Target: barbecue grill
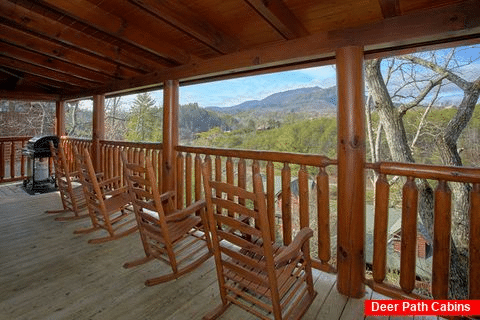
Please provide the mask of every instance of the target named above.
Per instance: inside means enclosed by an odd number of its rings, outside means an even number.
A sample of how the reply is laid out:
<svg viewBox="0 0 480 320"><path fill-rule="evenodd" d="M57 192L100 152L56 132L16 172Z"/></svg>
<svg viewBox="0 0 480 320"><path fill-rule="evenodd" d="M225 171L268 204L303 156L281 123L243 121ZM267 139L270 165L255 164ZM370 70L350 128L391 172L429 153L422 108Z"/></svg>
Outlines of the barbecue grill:
<svg viewBox="0 0 480 320"><path fill-rule="evenodd" d="M23 182L24 188L30 191L41 192L51 188L54 183L54 179L51 175L49 165L49 158L52 156L49 145L49 141L52 141L55 147L58 148L59 138L56 136L37 136L39 137L34 137L27 142L26 146L22 149L22 153L27 159L27 177Z"/></svg>

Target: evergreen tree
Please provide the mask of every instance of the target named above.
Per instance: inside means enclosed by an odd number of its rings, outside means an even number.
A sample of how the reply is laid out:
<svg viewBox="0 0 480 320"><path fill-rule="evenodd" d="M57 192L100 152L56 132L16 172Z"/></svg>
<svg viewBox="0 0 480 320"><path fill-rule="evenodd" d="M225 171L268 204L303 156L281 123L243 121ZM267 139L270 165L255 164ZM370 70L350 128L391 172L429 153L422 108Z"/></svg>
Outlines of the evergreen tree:
<svg viewBox="0 0 480 320"><path fill-rule="evenodd" d="M162 135L162 122L161 109L155 106L155 102L149 93L137 94L132 107L127 125L127 132L126 139L130 141L157 142L161 141Z"/></svg>

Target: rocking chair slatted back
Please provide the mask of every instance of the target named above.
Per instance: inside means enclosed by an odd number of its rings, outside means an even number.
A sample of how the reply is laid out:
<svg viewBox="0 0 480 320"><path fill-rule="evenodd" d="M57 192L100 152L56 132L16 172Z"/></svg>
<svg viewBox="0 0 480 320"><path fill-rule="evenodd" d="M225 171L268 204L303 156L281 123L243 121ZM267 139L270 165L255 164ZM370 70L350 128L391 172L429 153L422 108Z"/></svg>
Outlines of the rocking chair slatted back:
<svg viewBox="0 0 480 320"><path fill-rule="evenodd" d="M124 267L128 268L142 264L155 259L167 262L171 267L171 271L156 278L147 280L145 284L149 286L175 279L193 270L212 256L208 234L203 228L206 223L205 216L205 201L198 201L183 209L179 210L175 209L175 192L172 191L160 194L158 189L158 185L152 163L149 157L145 159L146 166L128 162L126 155L122 153L121 155L130 198L133 206L145 255L145 257L125 264Z"/></svg>
<svg viewBox="0 0 480 320"><path fill-rule="evenodd" d="M56 217L55 220L61 221L78 219L88 217L88 214L86 210L87 205L82 191L82 187L80 184L74 185L76 179L78 183L78 172L70 172L66 157L62 145L58 143L58 148L55 148L53 141L49 141L49 145L52 156L53 157L56 183L60 192L63 209L61 210L50 210L46 213L57 214L70 212L74 215Z"/></svg>
<svg viewBox="0 0 480 320"><path fill-rule="evenodd" d="M87 242L92 243L99 243L114 240L130 234L136 231L137 227L133 212L130 207L130 200L126 188L121 186L121 177L116 177L109 179L102 179L102 173L95 173L91 158L88 149L85 148L80 154L75 146L74 151L78 170L88 208L92 224L91 228L76 230L75 233L88 233L99 230L104 230L108 233L107 236L91 239Z"/></svg>
<svg viewBox="0 0 480 320"><path fill-rule="evenodd" d="M232 302L262 319L270 319L272 315L276 319L300 319L316 295L313 286L309 248L309 239L313 234L312 230L305 228L300 231L293 242L287 247L277 245L271 237L266 205L266 198L263 192L262 180L259 174L254 175L254 191L250 192L232 184L209 180L210 174L208 165L203 165L203 175L207 205L207 216L211 233L222 303L203 319L214 319L221 315Z"/></svg>

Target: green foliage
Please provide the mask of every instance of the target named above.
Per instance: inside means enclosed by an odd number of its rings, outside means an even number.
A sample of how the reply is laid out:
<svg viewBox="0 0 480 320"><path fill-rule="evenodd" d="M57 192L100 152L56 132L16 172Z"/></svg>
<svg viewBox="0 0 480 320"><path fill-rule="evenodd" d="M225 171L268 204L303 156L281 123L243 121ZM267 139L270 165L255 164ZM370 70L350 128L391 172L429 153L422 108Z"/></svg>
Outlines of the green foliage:
<svg viewBox="0 0 480 320"><path fill-rule="evenodd" d="M310 153L324 154L328 156L334 157L336 153L336 136L337 132L336 123L336 118L332 117L323 117L325 118L312 119L289 123L274 129L262 130L237 130L230 132L223 132L218 128L213 129L203 134L200 134L194 145L214 146L226 148L281 151L287 152Z"/></svg>
<svg viewBox="0 0 480 320"><path fill-rule="evenodd" d="M143 93L137 95L133 104L127 124L127 129L126 140L129 141L158 142L162 140L162 109L155 106L155 102L148 93Z"/></svg>
<svg viewBox="0 0 480 320"><path fill-rule="evenodd" d="M213 128L218 127L228 130L230 127L227 121L233 124L234 120L233 116L228 116L223 119L216 113L199 107L197 103L193 103L180 106L179 123L180 139L193 139L196 133L205 132Z"/></svg>

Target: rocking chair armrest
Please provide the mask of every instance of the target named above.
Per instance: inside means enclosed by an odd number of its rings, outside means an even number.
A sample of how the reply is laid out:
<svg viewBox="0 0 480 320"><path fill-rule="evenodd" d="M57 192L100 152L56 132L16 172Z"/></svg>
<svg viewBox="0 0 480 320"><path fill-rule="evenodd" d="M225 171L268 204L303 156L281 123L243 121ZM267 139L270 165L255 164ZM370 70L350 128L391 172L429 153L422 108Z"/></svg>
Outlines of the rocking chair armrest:
<svg viewBox="0 0 480 320"><path fill-rule="evenodd" d="M99 185L102 186L107 185L105 184L117 183L121 181L121 177L119 176L117 176L112 178L99 181Z"/></svg>
<svg viewBox="0 0 480 320"><path fill-rule="evenodd" d="M306 227L301 229L292 242L279 253L274 259L275 265L282 265L292 259L296 257L304 244L307 241L313 236L313 232L310 228Z"/></svg>
<svg viewBox="0 0 480 320"><path fill-rule="evenodd" d="M167 214L166 219L167 222L171 221L180 220L181 220L188 216L205 207L206 207L206 201L204 200L200 200L183 209L179 210L178 210L171 214Z"/></svg>
<svg viewBox="0 0 480 320"><path fill-rule="evenodd" d="M128 191L128 190L126 186L122 186L124 187L121 187L109 190L106 190L104 193L105 196L114 196L123 193L127 193Z"/></svg>
<svg viewBox="0 0 480 320"><path fill-rule="evenodd" d="M74 172L69 172L69 176L70 178L75 177L75 178L79 177L79 171L72 171Z"/></svg>
<svg viewBox="0 0 480 320"><path fill-rule="evenodd" d="M165 201L169 199L174 197L175 196L175 192L173 191L169 191L167 192L166 192L160 195L160 201L164 202Z"/></svg>

